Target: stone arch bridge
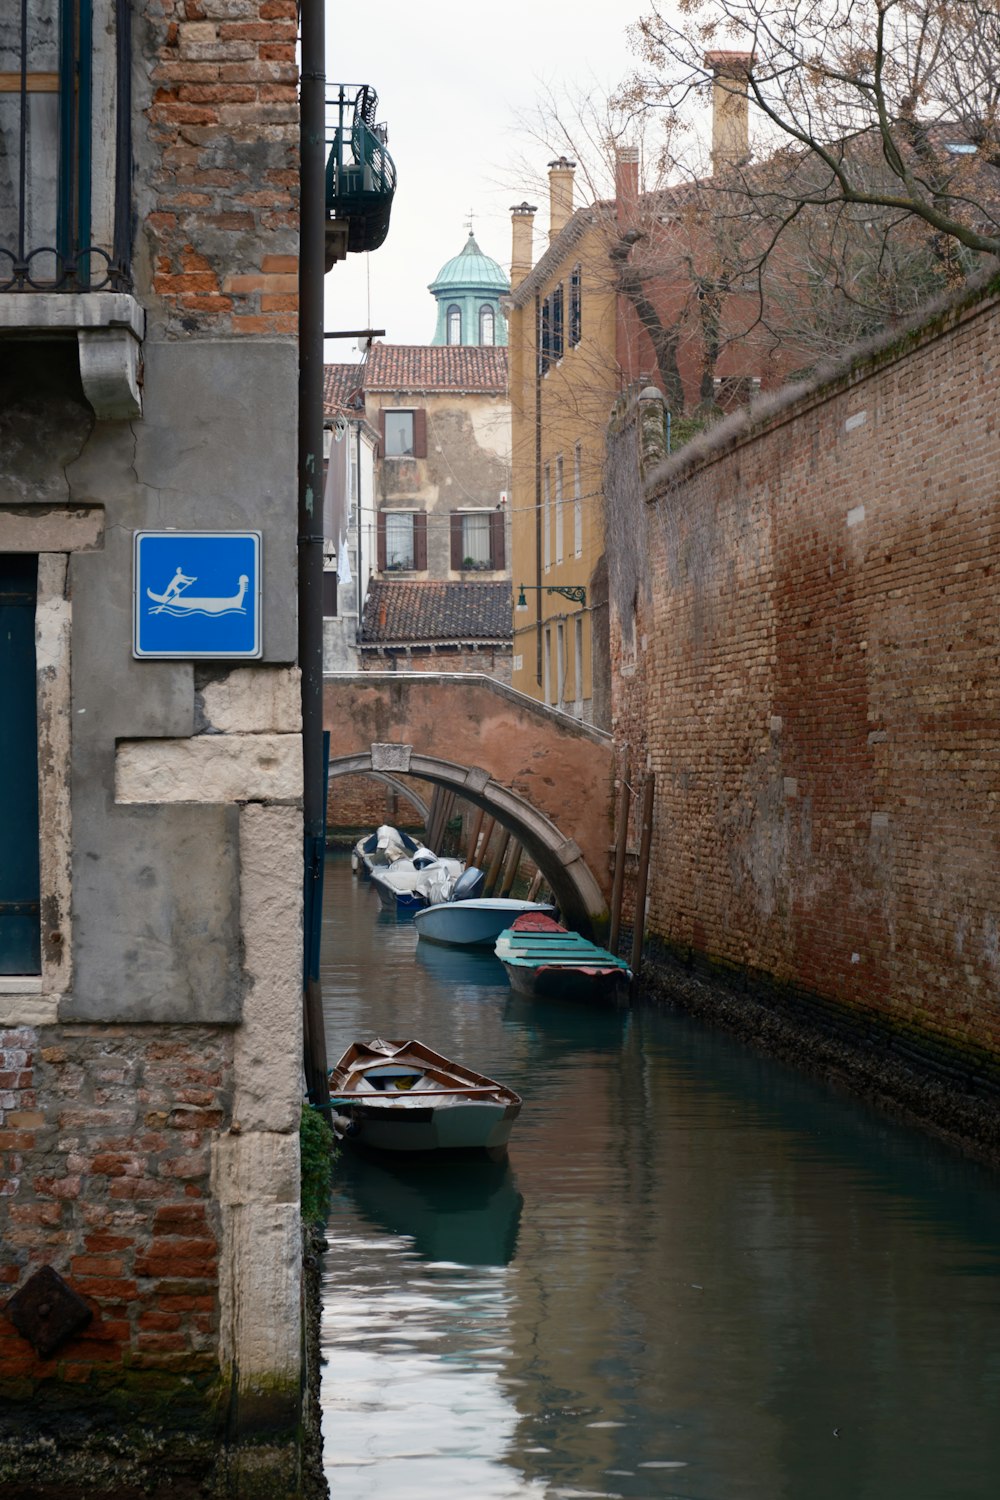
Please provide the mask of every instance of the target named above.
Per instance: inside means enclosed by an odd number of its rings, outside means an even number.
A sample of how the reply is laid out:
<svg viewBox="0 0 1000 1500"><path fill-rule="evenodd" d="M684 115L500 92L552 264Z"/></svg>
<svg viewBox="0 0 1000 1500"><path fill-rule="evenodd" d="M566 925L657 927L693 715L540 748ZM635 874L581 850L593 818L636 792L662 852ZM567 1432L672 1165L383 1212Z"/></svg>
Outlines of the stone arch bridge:
<svg viewBox="0 0 1000 1500"><path fill-rule="evenodd" d="M601 930L606 923L610 893L609 848L612 838L613 774L611 736L478 673L331 673L324 677L324 724L330 735L330 776L369 774L406 785L410 777L451 790L510 830L542 871L567 919L584 930Z"/></svg>

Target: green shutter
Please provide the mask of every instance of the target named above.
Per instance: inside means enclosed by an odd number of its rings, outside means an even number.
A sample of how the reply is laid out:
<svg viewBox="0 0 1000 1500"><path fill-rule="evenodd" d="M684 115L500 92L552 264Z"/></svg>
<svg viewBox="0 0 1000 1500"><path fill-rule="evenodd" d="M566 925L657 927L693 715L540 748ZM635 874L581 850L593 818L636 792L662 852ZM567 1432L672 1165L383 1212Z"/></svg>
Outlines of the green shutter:
<svg viewBox="0 0 1000 1500"><path fill-rule="evenodd" d="M0 691L4 700L0 720L0 885L0 975L40 973L38 778L35 648L35 610L37 587L37 559L33 556L0 554Z"/></svg>

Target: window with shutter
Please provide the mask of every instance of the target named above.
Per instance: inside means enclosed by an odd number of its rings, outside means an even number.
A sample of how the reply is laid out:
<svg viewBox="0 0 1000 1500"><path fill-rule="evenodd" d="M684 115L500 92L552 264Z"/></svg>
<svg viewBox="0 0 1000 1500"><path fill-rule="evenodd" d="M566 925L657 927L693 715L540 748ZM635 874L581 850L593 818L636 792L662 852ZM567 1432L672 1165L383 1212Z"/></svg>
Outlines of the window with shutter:
<svg viewBox="0 0 1000 1500"><path fill-rule="evenodd" d="M490 513L491 547L491 564L493 569L499 571L505 569L506 565L505 550L505 519L503 511L494 511Z"/></svg>
<svg viewBox="0 0 1000 1500"><path fill-rule="evenodd" d="M427 558L427 515L423 512L418 512L413 515L413 561L414 569L418 571L426 570L428 565Z"/></svg>
<svg viewBox="0 0 1000 1500"><path fill-rule="evenodd" d="M450 565L452 570L460 571L462 567L463 551L463 516L459 513L453 512L450 518Z"/></svg>

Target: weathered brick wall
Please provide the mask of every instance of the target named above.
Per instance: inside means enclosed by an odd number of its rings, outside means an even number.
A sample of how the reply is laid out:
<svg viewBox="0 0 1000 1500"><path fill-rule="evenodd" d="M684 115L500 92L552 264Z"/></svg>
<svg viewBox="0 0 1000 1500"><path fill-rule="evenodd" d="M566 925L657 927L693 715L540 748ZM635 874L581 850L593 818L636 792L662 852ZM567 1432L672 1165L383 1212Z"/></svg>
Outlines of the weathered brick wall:
<svg viewBox="0 0 1000 1500"><path fill-rule="evenodd" d="M358 776L344 776L331 779L328 800L328 832L332 834L345 830L369 832L385 822L410 831L423 828L423 820L412 803L372 777ZM432 788L425 785L416 788L429 805Z"/></svg>
<svg viewBox="0 0 1000 1500"><path fill-rule="evenodd" d="M25 1026L0 1032L0 1190L4 1211L0 1280L8 1289L21 1283L25 1269L53 1262L94 1313L87 1331L49 1359L41 1359L6 1319L0 1319L0 1363L4 1386L14 1382L23 1401L27 1382L41 1395L49 1379L125 1387L142 1370L217 1374L217 1210L210 1192L210 1137L228 1123L232 1034L209 1028L138 1029L80 1025L36 1031Z"/></svg>
<svg viewBox="0 0 1000 1500"><path fill-rule="evenodd" d="M180 334L295 335L297 330L298 125L295 0L162 0L148 6L139 38L147 63L152 93L146 112L149 135L136 141L142 202L140 214L152 291L160 302L168 331Z"/></svg>
<svg viewBox="0 0 1000 1500"><path fill-rule="evenodd" d="M658 939L942 1043L1000 1058L998 909L1000 898L997 659L1000 641L994 570L1000 531L1000 406L996 373L1000 304L987 298L940 318L902 351L886 351L762 425L755 435L721 444L661 477L645 517L646 573L633 623L616 609L615 734L623 759L648 760L658 777L647 930Z"/></svg>
<svg viewBox="0 0 1000 1500"><path fill-rule="evenodd" d="M87 1329L48 1359L39 1357L6 1317L0 1317L0 1392L44 1409L48 1388L67 1382L100 1394L126 1420L133 1399L149 1395L157 1372L192 1376L200 1385L218 1378L218 1210L210 1188L210 1137L229 1124L233 1033L217 1028L67 1026L0 1030L0 1283L10 1292L42 1264L51 1264L86 1302L94 1315ZM163 1415L153 1403L142 1417L154 1428ZM210 1402L196 1419L209 1428L214 1417ZM175 1382L161 1400L185 1399ZM0 1437L12 1436L0 1418Z"/></svg>

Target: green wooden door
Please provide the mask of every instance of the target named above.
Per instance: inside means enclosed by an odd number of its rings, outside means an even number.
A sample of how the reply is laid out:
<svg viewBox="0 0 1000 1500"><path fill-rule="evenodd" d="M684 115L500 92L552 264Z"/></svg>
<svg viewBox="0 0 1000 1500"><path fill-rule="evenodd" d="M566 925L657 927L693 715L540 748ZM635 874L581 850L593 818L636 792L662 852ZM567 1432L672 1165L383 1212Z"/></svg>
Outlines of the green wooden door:
<svg viewBox="0 0 1000 1500"><path fill-rule="evenodd" d="M40 973L38 779L35 647L34 640L37 579L36 557L0 553L0 781L0 975Z"/></svg>

